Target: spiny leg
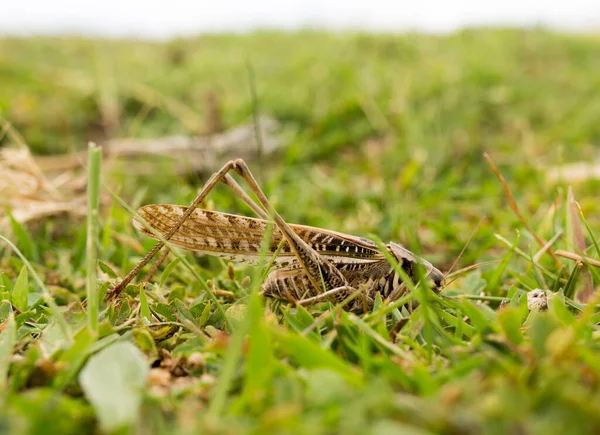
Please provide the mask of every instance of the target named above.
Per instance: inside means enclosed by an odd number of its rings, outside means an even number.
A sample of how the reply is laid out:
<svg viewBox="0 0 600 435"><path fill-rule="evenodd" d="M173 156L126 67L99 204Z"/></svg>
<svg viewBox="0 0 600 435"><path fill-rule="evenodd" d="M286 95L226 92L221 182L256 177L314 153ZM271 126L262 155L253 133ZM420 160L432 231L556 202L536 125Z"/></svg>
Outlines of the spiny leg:
<svg viewBox="0 0 600 435"><path fill-rule="evenodd" d="M200 203L204 200L213 188L221 181L229 187L261 217L265 219L268 215L259 207L252 200L243 190L239 184L227 173L239 163L236 161L229 161L218 171L214 173L204 185L199 193L187 209L166 234L163 235L164 240L168 241L189 217ZM144 257L107 295L107 297L114 297L121 293L124 288L138 275L140 271L161 249L164 245L164 241L160 240L155 245ZM156 268L161 264L157 261Z"/></svg>
<svg viewBox="0 0 600 435"><path fill-rule="evenodd" d="M269 215L259 206L255 202L244 190L230 174L226 174L223 179L224 184L225 184L239 197L261 218L265 220L270 220Z"/></svg>
<svg viewBox="0 0 600 435"><path fill-rule="evenodd" d="M348 286L348 282L341 272L328 261L321 256L311 247L295 233L292 229L274 209L256 181L246 164L243 160L239 159L235 161L234 169L246 182L251 190L256 196L259 202L272 218L295 254L315 289L323 289L323 292L337 288ZM344 299L347 295L340 291L340 297L341 295Z"/></svg>
<svg viewBox="0 0 600 435"><path fill-rule="evenodd" d="M268 221L268 214L254 202L237 182L227 173L223 177L221 181L235 193L240 198L260 217ZM170 248L167 246L159 258L156 260L148 274L144 277L143 282L148 282L156 272L168 254Z"/></svg>
<svg viewBox="0 0 600 435"><path fill-rule="evenodd" d="M297 304L303 306L310 305L327 300L329 297L337 295L340 293L351 293L358 292L358 290L352 287L348 286L341 286L343 287L338 287L312 297L307 298L296 301Z"/></svg>
<svg viewBox="0 0 600 435"><path fill-rule="evenodd" d="M373 299L367 295L365 289L359 289L349 286L343 286L341 287L335 288L318 295L296 301L297 304L302 306L311 305L326 300L330 300L331 296L336 296L340 294L344 294L344 299L337 304L343 307L349 304L350 308L347 310L354 312L361 312L366 313L372 310L374 303Z"/></svg>

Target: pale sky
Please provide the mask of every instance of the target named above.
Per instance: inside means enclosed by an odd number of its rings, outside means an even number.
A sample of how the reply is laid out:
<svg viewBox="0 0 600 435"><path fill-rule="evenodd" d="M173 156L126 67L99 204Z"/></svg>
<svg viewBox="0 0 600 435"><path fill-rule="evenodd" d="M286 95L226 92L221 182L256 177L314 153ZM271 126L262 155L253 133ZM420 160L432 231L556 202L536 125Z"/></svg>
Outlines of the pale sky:
<svg viewBox="0 0 600 435"><path fill-rule="evenodd" d="M57 34L72 33L113 37L127 36L159 38L219 31L243 31L258 28L280 28L315 27L335 29L356 29L398 31L414 30L444 32L467 26L494 25L542 25L572 31L600 30L600 0L507 0L500 2L480 0L447 1L439 0L402 1L386 0L355 1L349 0L199 0L195 1L187 0L108 0L98 1L76 0L0 0L0 34Z"/></svg>

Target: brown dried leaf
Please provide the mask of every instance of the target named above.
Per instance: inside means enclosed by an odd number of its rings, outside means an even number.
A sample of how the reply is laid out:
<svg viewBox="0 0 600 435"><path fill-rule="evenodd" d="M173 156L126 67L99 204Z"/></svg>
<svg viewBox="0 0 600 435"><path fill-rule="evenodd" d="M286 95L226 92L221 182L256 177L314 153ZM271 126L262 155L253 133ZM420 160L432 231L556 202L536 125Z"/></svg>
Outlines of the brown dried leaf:
<svg viewBox="0 0 600 435"><path fill-rule="evenodd" d="M573 249L577 252L584 254L586 250L585 241L577 205L571 186L569 186L568 193L568 212L570 215L571 229L570 239L573 244ZM582 302L588 302L594 291L592 277L590 271L586 268L583 272L582 276L583 280L583 290L577 294L577 299Z"/></svg>

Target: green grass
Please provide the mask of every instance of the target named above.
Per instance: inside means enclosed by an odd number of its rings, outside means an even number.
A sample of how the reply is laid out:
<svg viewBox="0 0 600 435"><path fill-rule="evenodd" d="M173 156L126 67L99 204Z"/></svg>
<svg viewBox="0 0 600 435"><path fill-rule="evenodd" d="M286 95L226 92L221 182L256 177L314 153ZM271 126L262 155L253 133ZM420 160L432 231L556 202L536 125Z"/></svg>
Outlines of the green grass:
<svg viewBox="0 0 600 435"><path fill-rule="evenodd" d="M417 289L402 301L418 300L420 305L410 314L400 305L377 305L369 315L357 316L323 304L308 309L266 305L257 293L264 271L182 252L182 258L170 257L149 285L129 285L118 299L106 304L103 297L116 278L124 275L154 243L134 233L129 209L150 202L189 204L207 175L179 179L166 170L149 177L101 171L97 153L88 166L90 218L87 223L58 216L27 228L13 220L11 240L19 250L0 247L0 431L19 433L315 433L597 433L600 428L600 361L598 296L585 305L576 299L588 278L598 287L600 271L544 254L534 261L541 247L510 208L507 196L482 154L488 152L506 180L530 229L546 241L558 236L552 247L575 252L582 235L587 255L598 260L599 182L591 179L571 186L580 209L568 201L566 184L546 181L547 168L569 162L594 160L600 140L600 56L600 39L595 35L564 35L541 30L473 30L442 36L259 32L246 35L213 35L161 43L48 38L0 39L0 113L36 154L51 154L86 148L87 140L200 133L205 127L205 95L215 93L222 107L224 125L233 126L252 119L255 109L282 122L284 151L249 165L285 220L403 243L447 272L471 237L454 270L484 262L494 262L461 275L439 296ZM221 211L249 213L225 188L218 188L205 204ZM546 311L527 310L526 293L539 287L556 293ZM93 218L100 177L129 207L106 194L97 224ZM0 142L9 147L16 139L3 130ZM399 321L407 322L392 340L389 333ZM125 240L140 240L143 250ZM207 289L224 290L216 298Z"/></svg>

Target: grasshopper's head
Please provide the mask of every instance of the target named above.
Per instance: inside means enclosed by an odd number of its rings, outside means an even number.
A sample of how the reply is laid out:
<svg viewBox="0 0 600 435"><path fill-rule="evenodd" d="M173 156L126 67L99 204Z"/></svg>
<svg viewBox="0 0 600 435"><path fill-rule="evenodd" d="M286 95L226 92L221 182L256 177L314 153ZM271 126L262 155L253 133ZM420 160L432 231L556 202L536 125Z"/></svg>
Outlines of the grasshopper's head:
<svg viewBox="0 0 600 435"><path fill-rule="evenodd" d="M425 276L430 283L432 288L436 291L440 291L444 283L444 276L441 271L436 268L429 262L415 255L397 243L390 242L388 246L398 263L407 274L415 283L418 281L417 268L417 264L420 264L424 270Z"/></svg>

